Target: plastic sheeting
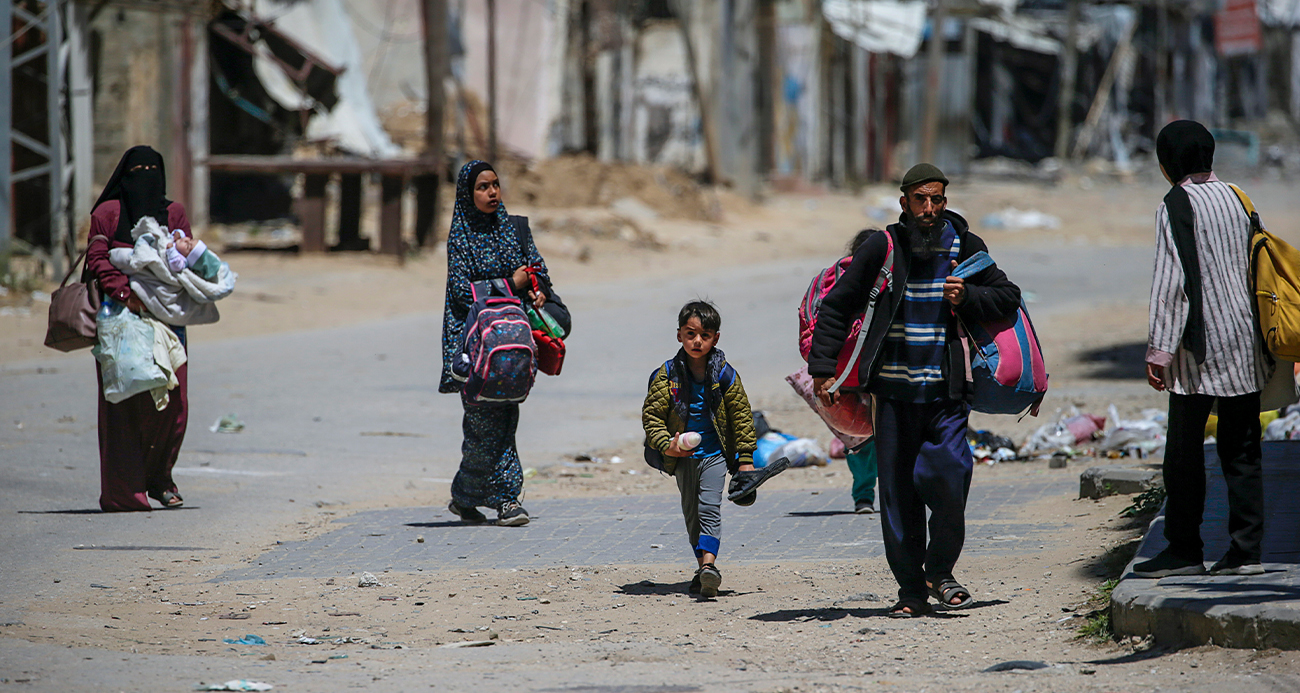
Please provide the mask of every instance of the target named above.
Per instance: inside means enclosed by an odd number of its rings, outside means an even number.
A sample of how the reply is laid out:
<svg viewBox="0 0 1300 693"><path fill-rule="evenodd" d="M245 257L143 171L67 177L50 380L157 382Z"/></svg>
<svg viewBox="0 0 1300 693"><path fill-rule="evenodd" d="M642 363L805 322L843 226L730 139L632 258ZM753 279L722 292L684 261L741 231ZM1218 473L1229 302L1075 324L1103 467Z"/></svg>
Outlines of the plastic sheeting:
<svg viewBox="0 0 1300 693"><path fill-rule="evenodd" d="M823 14L837 35L869 52L880 53L890 53L906 58L914 57L920 46L926 23L926 3L922 0L824 0L822 6Z"/></svg>
<svg viewBox="0 0 1300 693"><path fill-rule="evenodd" d="M329 111L321 108L309 119L305 135L308 139L333 141L339 148L358 155L380 158L394 157L401 152L381 126L374 104L367 90L367 82L359 46L353 33L351 20L340 0L258 0L257 13L273 23L276 29L330 63L343 69L336 83L339 100ZM255 71L272 98L286 109L297 110L305 106L307 97L289 80L269 74L281 70L264 54L254 57Z"/></svg>

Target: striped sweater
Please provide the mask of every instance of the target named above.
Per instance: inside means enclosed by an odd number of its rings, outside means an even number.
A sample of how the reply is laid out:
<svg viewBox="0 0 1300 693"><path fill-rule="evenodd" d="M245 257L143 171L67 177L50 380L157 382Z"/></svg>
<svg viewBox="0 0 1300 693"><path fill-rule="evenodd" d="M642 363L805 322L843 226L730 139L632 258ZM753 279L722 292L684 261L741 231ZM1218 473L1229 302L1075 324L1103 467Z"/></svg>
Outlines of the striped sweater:
<svg viewBox="0 0 1300 693"><path fill-rule="evenodd" d="M1249 277L1250 224L1241 203L1229 185L1210 175L1192 177L1182 183L1192 204L1195 219L1194 236L1199 260L1207 358L1199 365L1189 350L1180 345L1188 315L1188 300L1184 290L1184 272L1174 242L1168 213L1164 202L1157 209L1155 263L1150 302L1147 362L1167 368L1165 381L1170 391L1177 394L1201 394L1227 397L1261 391L1272 374L1255 321Z"/></svg>
<svg viewBox="0 0 1300 693"><path fill-rule="evenodd" d="M913 247L911 267L906 282L902 305L897 317L891 324L881 349L879 370L870 383L870 391L876 395L906 402L921 403L933 401L947 396L944 367L947 326L951 313L950 304L943 299L943 286L951 268L950 263L960 254L961 242L951 223L946 223L935 247L927 250L932 254L928 257L920 257L921 249Z"/></svg>

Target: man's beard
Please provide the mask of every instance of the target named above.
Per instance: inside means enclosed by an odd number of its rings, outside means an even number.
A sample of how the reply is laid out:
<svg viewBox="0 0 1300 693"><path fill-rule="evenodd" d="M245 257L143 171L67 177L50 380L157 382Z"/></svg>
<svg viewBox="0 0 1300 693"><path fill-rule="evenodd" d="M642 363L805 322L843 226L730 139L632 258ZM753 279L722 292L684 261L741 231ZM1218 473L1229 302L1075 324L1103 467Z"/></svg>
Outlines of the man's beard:
<svg viewBox="0 0 1300 693"><path fill-rule="evenodd" d="M932 258L936 255L938 246L944 227L943 219L939 217L934 224L928 227L922 227L913 219L909 219L907 225L911 247L914 256L923 260Z"/></svg>

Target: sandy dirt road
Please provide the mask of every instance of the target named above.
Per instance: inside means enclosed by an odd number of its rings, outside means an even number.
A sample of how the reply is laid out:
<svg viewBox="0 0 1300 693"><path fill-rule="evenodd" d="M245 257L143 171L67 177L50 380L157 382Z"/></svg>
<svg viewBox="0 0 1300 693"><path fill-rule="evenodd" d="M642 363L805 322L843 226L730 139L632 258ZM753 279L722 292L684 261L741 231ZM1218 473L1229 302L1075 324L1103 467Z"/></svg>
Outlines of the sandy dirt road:
<svg viewBox="0 0 1300 693"><path fill-rule="evenodd" d="M1052 480L1058 492L993 514L990 523L1051 523L1054 537L1021 554L969 553L958 568L981 601L980 608L944 617L901 622L881 616L894 589L882 557L750 561L741 547L722 563L730 592L711 603L687 599L681 537L656 535L642 556L602 563L583 560L591 551L556 550L552 564L527 567L475 567L472 550L514 540L509 529L458 527L445 516L446 485L459 459L459 404L436 391L443 257L435 253L399 268L379 259L229 256L242 278L220 324L192 334L191 430L177 470L187 509L125 516L95 513L97 480L93 368L84 352L63 357L38 350L42 319L0 316L0 549L7 564L0 599L0 677L31 690L173 690L235 678L263 679L287 690L458 689L489 682L517 690L938 690L1287 690L1299 687L1295 654L1202 648L1172 653L1072 639L1114 548L1130 542L1137 530L1115 517L1128 500L1076 501L1066 489L1079 469L1051 470L1033 462L977 469L975 494ZM826 433L780 378L797 367L794 305L813 271L827 264L887 189L856 196L780 197L730 212L722 222L647 221L664 250L553 232L538 239L578 320L564 377L542 381L526 407L519 435L527 466L552 468L527 483L527 500L547 508L529 532L564 514L565 499L663 498L673 486L637 462L639 404L648 371L674 350L672 317L683 300L704 294L722 306L725 349L755 400L782 429L826 439ZM1133 345L1144 342L1154 185L1066 191L1029 185L970 185L952 198L974 220L1009 203L1054 209L1065 221L1059 231L981 232L1010 274L1037 299L1030 304L1050 354L1054 386L1046 411L1077 404L1095 412L1114 401L1126 414L1163 403L1134 373ZM467 543L466 564L438 562L403 571L341 560L333 574L252 579L245 571L281 551L334 537L384 509L411 514L400 535ZM769 486L774 498L847 497L847 470L837 464L785 474ZM880 536L875 516L801 515L755 506L796 526L861 521L862 542ZM1035 673L982 673L989 664L1015 659L1043 661L1050 667ZM976 417L973 424L1019 435L1042 421ZM249 424L238 436L210 433L206 425L232 412ZM563 467L578 453L627 460L621 465ZM265 636L266 648L222 643L248 633ZM356 587L359 570L376 571L381 588ZM440 646L480 638L498 643L481 650Z"/></svg>

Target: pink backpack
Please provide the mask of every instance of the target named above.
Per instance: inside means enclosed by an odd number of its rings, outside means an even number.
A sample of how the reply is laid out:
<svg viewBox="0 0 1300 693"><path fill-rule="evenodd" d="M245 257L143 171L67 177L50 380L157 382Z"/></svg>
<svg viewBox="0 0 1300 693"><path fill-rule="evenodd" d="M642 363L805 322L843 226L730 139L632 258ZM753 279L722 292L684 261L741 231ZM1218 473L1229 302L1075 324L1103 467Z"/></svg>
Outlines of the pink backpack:
<svg viewBox="0 0 1300 693"><path fill-rule="evenodd" d="M893 259L894 250L892 237L887 231L883 231L887 244L886 258L868 299L868 304L864 313L855 319L839 355L835 390L840 387L859 388L863 384L858 382L856 365L865 337L862 327L867 316L874 314L876 303L892 281ZM811 282L799 307L800 335L799 348L802 358L807 361L810 353L812 338L821 303L852 262L853 256L848 256L841 259L831 266L818 273Z"/></svg>

